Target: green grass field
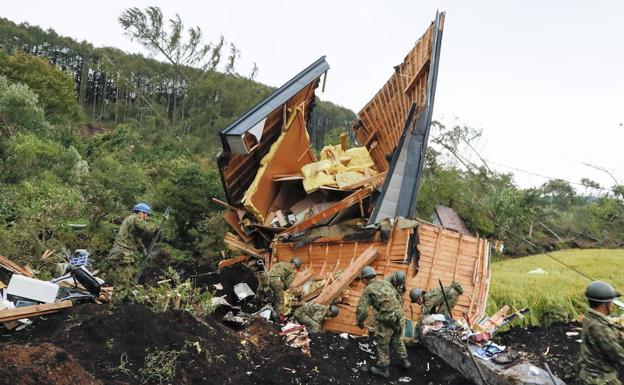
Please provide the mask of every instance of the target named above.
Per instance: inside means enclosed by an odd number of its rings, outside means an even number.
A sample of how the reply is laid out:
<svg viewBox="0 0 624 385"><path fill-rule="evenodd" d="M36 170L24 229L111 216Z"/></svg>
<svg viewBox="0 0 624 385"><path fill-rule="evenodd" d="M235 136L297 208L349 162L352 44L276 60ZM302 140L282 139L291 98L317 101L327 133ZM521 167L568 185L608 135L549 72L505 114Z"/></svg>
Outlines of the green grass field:
<svg viewBox="0 0 624 385"><path fill-rule="evenodd" d="M525 324L540 325L548 325L553 322L574 320L586 311L586 302L583 294L589 280L555 261L546 255L542 254L520 258L493 262L487 310L489 316L506 303L519 309L528 306L531 310L524 321ZM624 293L624 249L607 249L585 250L574 249L550 253L555 257L596 280L604 280L609 282L620 291ZM537 275L527 273L538 268L545 270L549 274Z"/></svg>

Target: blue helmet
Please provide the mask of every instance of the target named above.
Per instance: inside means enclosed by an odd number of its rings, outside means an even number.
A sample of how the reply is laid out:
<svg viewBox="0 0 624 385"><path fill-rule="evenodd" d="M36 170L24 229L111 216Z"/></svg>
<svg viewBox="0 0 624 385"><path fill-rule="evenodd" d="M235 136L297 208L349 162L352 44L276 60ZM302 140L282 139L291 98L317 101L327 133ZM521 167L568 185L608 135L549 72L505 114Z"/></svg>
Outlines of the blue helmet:
<svg viewBox="0 0 624 385"><path fill-rule="evenodd" d="M149 205L143 202L140 202L133 207L133 212L137 213L140 212L147 213L145 214L151 215L151 209Z"/></svg>

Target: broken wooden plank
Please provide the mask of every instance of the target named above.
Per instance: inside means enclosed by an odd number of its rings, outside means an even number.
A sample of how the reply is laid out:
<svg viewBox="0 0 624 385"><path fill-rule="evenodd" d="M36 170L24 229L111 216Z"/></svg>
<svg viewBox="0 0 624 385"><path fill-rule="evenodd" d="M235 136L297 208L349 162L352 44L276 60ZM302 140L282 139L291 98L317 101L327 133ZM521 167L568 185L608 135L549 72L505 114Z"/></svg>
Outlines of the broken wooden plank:
<svg viewBox="0 0 624 385"><path fill-rule="evenodd" d="M227 203L220 200L214 197L213 196L212 201L215 203L226 208L236 211L240 210L240 209Z"/></svg>
<svg viewBox="0 0 624 385"><path fill-rule="evenodd" d="M3 289L7 287L5 283L4 285L4 282L0 281L0 289Z"/></svg>
<svg viewBox="0 0 624 385"><path fill-rule="evenodd" d="M306 282L312 277L312 273L311 269L306 268L306 269L299 271L295 276L291 285L292 288L298 287Z"/></svg>
<svg viewBox="0 0 624 385"><path fill-rule="evenodd" d="M218 268L220 269L234 265L239 263L246 262L250 259L250 256L246 255L242 255L244 256L239 256L223 260L218 263Z"/></svg>
<svg viewBox="0 0 624 385"><path fill-rule="evenodd" d="M340 275L334 282L324 288L323 292L313 302L325 305L330 305L333 300L340 295L341 292L347 288L360 273L362 269L376 259L379 254L378 248L374 245L371 245L360 254Z"/></svg>
<svg viewBox="0 0 624 385"><path fill-rule="evenodd" d="M283 238L295 233L303 231L312 227L324 220L351 206L365 198L372 192L373 188L369 186L357 191L323 211L291 227L277 236Z"/></svg>
<svg viewBox="0 0 624 385"><path fill-rule="evenodd" d="M241 238L245 242L249 242L253 239L247 235L243 230L239 222L238 215L235 211L229 210L223 213L223 217L226 222L232 227Z"/></svg>
<svg viewBox="0 0 624 385"><path fill-rule="evenodd" d="M224 243L230 247L230 248L235 250L239 250L251 256L261 259L265 259L265 254L261 251L239 240L231 233L227 233L224 239Z"/></svg>
<svg viewBox="0 0 624 385"><path fill-rule="evenodd" d="M18 265L7 258L3 256L0 255L0 267L5 269L13 273L19 274L23 275L27 277L33 277L33 273L27 269Z"/></svg>
<svg viewBox="0 0 624 385"><path fill-rule="evenodd" d="M376 184L380 183L384 180L387 173L385 170L384 172L378 173L360 180L349 185L341 187L341 190L354 190L359 188L365 185L372 184L370 185L376 186Z"/></svg>
<svg viewBox="0 0 624 385"><path fill-rule="evenodd" d="M33 317L52 313L73 306L72 302L68 300L65 301L48 304L35 305L22 307L11 309L7 309L0 311L0 322L4 322Z"/></svg>

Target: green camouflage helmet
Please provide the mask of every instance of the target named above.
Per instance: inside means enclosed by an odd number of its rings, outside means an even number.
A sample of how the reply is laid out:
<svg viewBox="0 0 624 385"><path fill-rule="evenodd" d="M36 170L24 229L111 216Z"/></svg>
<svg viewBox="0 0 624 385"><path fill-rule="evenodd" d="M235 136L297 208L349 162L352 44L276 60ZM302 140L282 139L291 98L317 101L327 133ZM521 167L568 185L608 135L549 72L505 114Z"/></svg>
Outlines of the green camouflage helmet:
<svg viewBox="0 0 624 385"><path fill-rule="evenodd" d="M336 317L339 313L339 308L337 305L333 304L329 307L328 311L328 315L327 316L332 318Z"/></svg>
<svg viewBox="0 0 624 385"><path fill-rule="evenodd" d="M368 279L372 278L376 276L376 273L373 267L371 266L366 266L362 269L361 274L361 278L364 279Z"/></svg>
<svg viewBox="0 0 624 385"><path fill-rule="evenodd" d="M589 284L586 289L585 296L590 300L597 302L611 302L615 298L620 297L620 293L615 290L609 283L602 281L594 281Z"/></svg>
<svg viewBox="0 0 624 385"><path fill-rule="evenodd" d="M423 293L424 292L420 289L418 288L414 288L410 290L409 296L412 303L416 302L418 299Z"/></svg>
<svg viewBox="0 0 624 385"><path fill-rule="evenodd" d="M405 273L402 271L397 271L392 274L392 275L391 279L392 283L395 287L403 286L405 283Z"/></svg>
<svg viewBox="0 0 624 385"><path fill-rule="evenodd" d="M298 268L300 268L302 263L300 259L298 257L294 257L291 259L291 263L292 263Z"/></svg>

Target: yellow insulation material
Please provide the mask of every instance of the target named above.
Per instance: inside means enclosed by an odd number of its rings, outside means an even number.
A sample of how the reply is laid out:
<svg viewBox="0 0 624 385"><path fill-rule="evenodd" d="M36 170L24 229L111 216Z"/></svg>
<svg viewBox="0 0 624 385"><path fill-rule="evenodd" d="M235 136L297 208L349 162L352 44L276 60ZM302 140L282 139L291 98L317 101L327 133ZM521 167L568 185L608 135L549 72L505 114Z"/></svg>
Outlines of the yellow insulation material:
<svg viewBox="0 0 624 385"><path fill-rule="evenodd" d="M321 160L316 162L310 163L302 167L301 171L304 178L303 183L304 189L308 194L317 190L322 186L328 186L342 188L366 178L365 170L368 169L368 174L373 175L377 173L373 170L374 163L365 147L360 147L352 148L342 152L340 145L330 146L323 147L320 156Z"/></svg>

